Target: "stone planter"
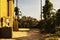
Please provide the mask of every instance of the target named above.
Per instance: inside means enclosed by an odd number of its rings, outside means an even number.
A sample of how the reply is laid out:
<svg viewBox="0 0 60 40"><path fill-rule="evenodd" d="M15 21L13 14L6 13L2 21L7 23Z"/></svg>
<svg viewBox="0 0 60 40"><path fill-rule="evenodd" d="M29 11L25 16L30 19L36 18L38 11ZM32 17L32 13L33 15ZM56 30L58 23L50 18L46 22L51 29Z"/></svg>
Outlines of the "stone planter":
<svg viewBox="0 0 60 40"><path fill-rule="evenodd" d="M10 27L2 27L4 28L0 28L0 38L12 38L12 28Z"/></svg>

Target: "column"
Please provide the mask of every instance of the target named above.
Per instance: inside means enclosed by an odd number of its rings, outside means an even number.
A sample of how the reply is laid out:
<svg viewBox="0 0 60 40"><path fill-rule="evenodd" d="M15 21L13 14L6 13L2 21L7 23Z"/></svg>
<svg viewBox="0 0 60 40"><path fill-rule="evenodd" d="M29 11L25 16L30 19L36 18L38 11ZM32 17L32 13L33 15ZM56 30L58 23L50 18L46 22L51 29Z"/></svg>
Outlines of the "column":
<svg viewBox="0 0 60 40"><path fill-rule="evenodd" d="M9 26L12 27L13 27L13 22L14 10L14 5L13 0L9 0Z"/></svg>

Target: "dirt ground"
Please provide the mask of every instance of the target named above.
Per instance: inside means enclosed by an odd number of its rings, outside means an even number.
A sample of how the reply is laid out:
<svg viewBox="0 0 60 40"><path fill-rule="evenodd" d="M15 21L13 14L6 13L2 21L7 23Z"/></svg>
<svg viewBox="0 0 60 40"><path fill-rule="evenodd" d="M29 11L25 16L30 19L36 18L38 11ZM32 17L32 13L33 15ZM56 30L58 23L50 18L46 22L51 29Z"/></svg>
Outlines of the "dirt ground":
<svg viewBox="0 0 60 40"><path fill-rule="evenodd" d="M43 36L42 35L39 30L40 29L32 29L26 28L28 29L24 28L20 28L19 31L13 31L12 35L12 39L0 39L1 40L44 40Z"/></svg>
<svg viewBox="0 0 60 40"><path fill-rule="evenodd" d="M12 34L12 38L10 39L3 39L5 38L1 39L0 40L50 40L48 39L53 40L60 40L60 38L54 37L56 38L51 37L47 38L43 37L45 36L41 34L39 29L36 28L36 29L22 28L20 28L19 31L13 31Z"/></svg>
<svg viewBox="0 0 60 40"><path fill-rule="evenodd" d="M43 35L42 37L42 33L41 35L39 29L28 29L30 30L25 30L21 31L20 29L21 32L25 32L25 37L23 33L22 35L24 36L16 38L16 40L44 40Z"/></svg>

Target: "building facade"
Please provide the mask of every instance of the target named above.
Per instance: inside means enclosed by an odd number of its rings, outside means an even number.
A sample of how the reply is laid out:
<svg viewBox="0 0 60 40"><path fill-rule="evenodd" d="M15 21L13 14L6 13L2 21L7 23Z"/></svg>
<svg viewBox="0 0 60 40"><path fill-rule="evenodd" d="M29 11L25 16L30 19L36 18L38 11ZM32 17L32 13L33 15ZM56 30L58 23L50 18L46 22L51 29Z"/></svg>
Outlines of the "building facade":
<svg viewBox="0 0 60 40"><path fill-rule="evenodd" d="M0 0L0 28L3 27L4 27L8 26L13 27L13 23L14 15L14 0Z"/></svg>

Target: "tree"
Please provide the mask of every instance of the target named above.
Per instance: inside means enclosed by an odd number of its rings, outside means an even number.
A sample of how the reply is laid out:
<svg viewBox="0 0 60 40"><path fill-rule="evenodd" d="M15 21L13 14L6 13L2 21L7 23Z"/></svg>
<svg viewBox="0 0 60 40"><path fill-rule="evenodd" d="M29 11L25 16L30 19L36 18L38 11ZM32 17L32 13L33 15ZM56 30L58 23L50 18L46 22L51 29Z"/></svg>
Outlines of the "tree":
<svg viewBox="0 0 60 40"><path fill-rule="evenodd" d="M41 32L46 33L55 33L55 23L53 19L54 18L52 18L45 20L41 20L38 25L40 29Z"/></svg>
<svg viewBox="0 0 60 40"><path fill-rule="evenodd" d="M15 7L14 12L15 10L15 14L17 18L18 21L19 19L19 8L17 7Z"/></svg>
<svg viewBox="0 0 60 40"><path fill-rule="evenodd" d="M58 9L56 15L56 23L58 27L60 24L60 9Z"/></svg>
<svg viewBox="0 0 60 40"><path fill-rule="evenodd" d="M37 27L36 26L38 23L37 19L33 18L29 16L29 17L24 16L20 19L19 24L20 26L18 27L22 27L31 28Z"/></svg>
<svg viewBox="0 0 60 40"><path fill-rule="evenodd" d="M51 0L46 0L45 3L45 5L43 7L43 18L46 19L50 18L51 14L51 10L53 9L53 4L49 1Z"/></svg>
<svg viewBox="0 0 60 40"><path fill-rule="evenodd" d="M15 7L14 12L15 10L15 15L18 15L19 13L19 8L17 7Z"/></svg>

